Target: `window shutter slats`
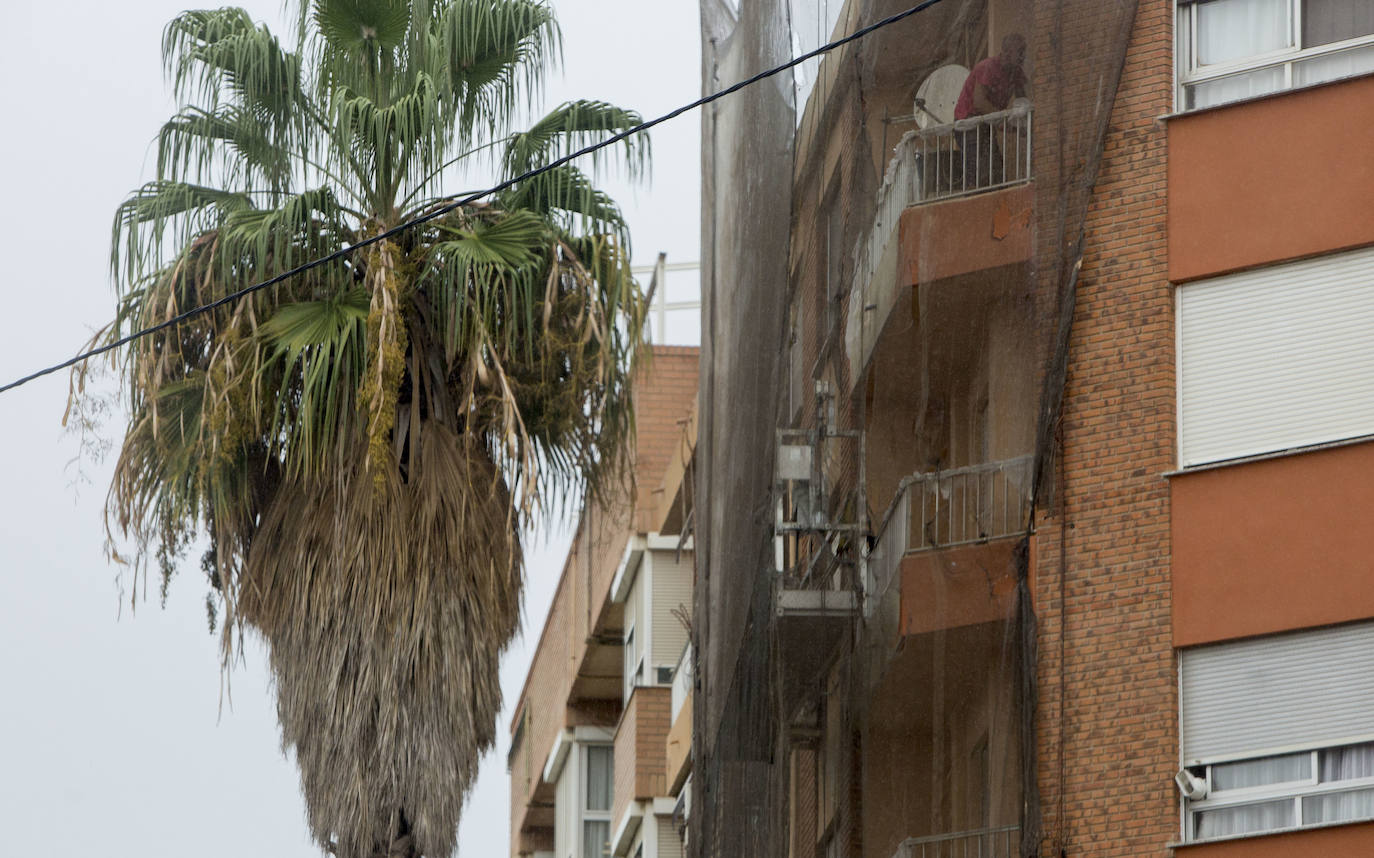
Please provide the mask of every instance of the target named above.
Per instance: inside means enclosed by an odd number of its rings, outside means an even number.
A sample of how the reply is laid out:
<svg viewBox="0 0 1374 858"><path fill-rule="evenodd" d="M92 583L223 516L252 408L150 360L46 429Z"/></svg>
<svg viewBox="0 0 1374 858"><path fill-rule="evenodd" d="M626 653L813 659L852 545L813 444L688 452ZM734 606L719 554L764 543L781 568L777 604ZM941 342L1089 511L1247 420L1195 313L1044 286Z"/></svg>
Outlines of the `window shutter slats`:
<svg viewBox="0 0 1374 858"><path fill-rule="evenodd" d="M1374 737L1374 622L1194 648L1181 653L1181 746L1184 765L1261 756L1284 750L1324 747Z"/></svg>
<svg viewBox="0 0 1374 858"><path fill-rule="evenodd" d="M1178 289L1180 436L1180 459L1184 467L1374 434L1374 252L1367 249L1235 274L1184 285Z"/></svg>

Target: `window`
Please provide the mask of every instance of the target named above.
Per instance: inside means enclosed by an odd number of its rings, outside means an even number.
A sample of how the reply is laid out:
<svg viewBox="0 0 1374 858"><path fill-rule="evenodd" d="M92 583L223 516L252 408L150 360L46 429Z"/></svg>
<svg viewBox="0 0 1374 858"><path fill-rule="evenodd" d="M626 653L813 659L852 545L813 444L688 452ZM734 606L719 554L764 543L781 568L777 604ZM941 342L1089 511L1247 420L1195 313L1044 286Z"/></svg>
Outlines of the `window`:
<svg viewBox="0 0 1374 858"><path fill-rule="evenodd" d="M1366 0L1178 0L1178 48L1181 109L1195 109L1374 71L1374 4Z"/></svg>
<svg viewBox="0 0 1374 858"><path fill-rule="evenodd" d="M837 335L840 318L841 303L846 294L848 265L844 245L844 215L845 207L841 204L838 178L833 182L825 204L824 265L823 270L824 281L821 285L821 293L824 297L824 329L821 342L827 343L831 337Z"/></svg>
<svg viewBox="0 0 1374 858"><path fill-rule="evenodd" d="M1374 435L1374 398L1367 394L1374 384L1374 291L1374 247L1188 283L1177 289L1177 312L1180 464L1186 467Z"/></svg>
<svg viewBox="0 0 1374 858"><path fill-rule="evenodd" d="M610 816L614 775L613 766L612 745L589 745L584 748L585 768L584 800L582 829L583 833L583 845L582 858L603 858L610 855Z"/></svg>
<svg viewBox="0 0 1374 858"><path fill-rule="evenodd" d="M643 661L646 639L649 634L649 619L644 609L643 591L646 587L647 574L645 556L641 555L634 568L629 569L626 574L631 576L624 602L624 635L622 676L623 682L623 702L628 703L635 689L643 680Z"/></svg>
<svg viewBox="0 0 1374 858"><path fill-rule="evenodd" d="M639 681L639 675L642 665L640 654L640 649L636 642L635 626L630 625L625 634L623 650L624 662L623 666L624 676L624 685L623 700L627 702Z"/></svg>
<svg viewBox="0 0 1374 858"><path fill-rule="evenodd" d="M1374 819L1374 623L1363 623L1202 647L1181 653L1181 755L1184 766L1198 787L1186 802L1184 834L1186 840L1209 840L1331 823Z"/></svg>
<svg viewBox="0 0 1374 858"><path fill-rule="evenodd" d="M666 686L672 684L675 668L687 643L687 629L677 614L692 603L693 562L689 556L678 556L676 536L669 538L654 536L655 545L646 547L639 556L633 575L620 591L624 609L623 664L623 702L628 703L637 686Z"/></svg>
<svg viewBox="0 0 1374 858"><path fill-rule="evenodd" d="M607 858L610 854L611 820L614 774L612 745L600 742L588 743L579 741L570 751L557 779L555 806L555 852L558 858Z"/></svg>
<svg viewBox="0 0 1374 858"><path fill-rule="evenodd" d="M1207 798L1189 803L1190 839L1209 839L1335 822L1374 819L1374 742L1298 753L1209 765L1193 772L1207 783Z"/></svg>

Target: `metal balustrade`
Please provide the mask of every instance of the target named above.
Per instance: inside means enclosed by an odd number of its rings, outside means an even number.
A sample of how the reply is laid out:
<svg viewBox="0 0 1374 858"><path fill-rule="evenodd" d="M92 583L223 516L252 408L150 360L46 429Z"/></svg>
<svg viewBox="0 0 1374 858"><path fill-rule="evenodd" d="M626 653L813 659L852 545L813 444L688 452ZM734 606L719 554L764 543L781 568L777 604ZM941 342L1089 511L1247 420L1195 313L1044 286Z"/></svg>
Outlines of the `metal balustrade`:
<svg viewBox="0 0 1374 858"><path fill-rule="evenodd" d="M1020 853L1020 826L1014 825L905 839L899 846L892 858L1017 858Z"/></svg>
<svg viewBox="0 0 1374 858"><path fill-rule="evenodd" d="M1032 457L1024 456L1015 459L911 476L903 481L903 489L910 493L906 551L974 543L1021 533L1025 530L1029 508Z"/></svg>
<svg viewBox="0 0 1374 858"><path fill-rule="evenodd" d="M1023 457L942 471L915 474L904 478L883 519L868 557L866 590L870 604L880 600L896 581L903 556L916 551L970 544L1024 533L1028 523L1033 457Z"/></svg>
<svg viewBox="0 0 1374 858"><path fill-rule="evenodd" d="M955 197L1015 184L1028 180L1031 174L1031 112L1029 106L1023 106L907 133L898 145L899 154L906 148L907 157L915 162L917 169L909 172L919 183L905 192L914 204Z"/></svg>

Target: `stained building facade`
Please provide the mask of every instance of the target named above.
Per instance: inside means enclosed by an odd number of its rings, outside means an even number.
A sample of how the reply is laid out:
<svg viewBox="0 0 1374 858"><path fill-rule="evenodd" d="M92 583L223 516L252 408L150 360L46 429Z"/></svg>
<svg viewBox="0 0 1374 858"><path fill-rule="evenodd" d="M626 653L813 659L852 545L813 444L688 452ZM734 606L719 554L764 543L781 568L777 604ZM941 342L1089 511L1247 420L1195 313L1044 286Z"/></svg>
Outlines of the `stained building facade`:
<svg viewBox="0 0 1374 858"><path fill-rule="evenodd" d="M1086 0L946 0L801 68L785 86L757 87L711 109L703 131L703 351L696 467L693 739L689 854L907 858L1055 855L1369 855L1374 843L1374 570L1360 543L1374 498L1374 157L1374 6L1353 0L1216 0L1106 3ZM907 2L791 3L703 3L704 87L710 91L788 57L814 28L824 42L902 11Z"/></svg>

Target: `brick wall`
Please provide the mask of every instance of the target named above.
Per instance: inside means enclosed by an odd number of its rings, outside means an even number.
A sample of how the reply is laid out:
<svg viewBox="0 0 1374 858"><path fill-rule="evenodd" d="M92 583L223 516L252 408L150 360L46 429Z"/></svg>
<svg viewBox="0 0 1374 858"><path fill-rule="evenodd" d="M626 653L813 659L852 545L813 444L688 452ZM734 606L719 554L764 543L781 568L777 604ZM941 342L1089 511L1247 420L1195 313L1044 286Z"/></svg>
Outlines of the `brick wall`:
<svg viewBox="0 0 1374 858"><path fill-rule="evenodd" d="M635 397L637 434L636 455L636 479L641 492L647 494L658 487L668 464L680 441L685 420L693 409L697 391L699 363L699 349L695 347L675 346L653 346L648 381L639 385Z"/></svg>
<svg viewBox="0 0 1374 858"><path fill-rule="evenodd" d="M1166 275L1165 210L1166 149L1160 117L1172 109L1172 3L1141 2L1086 223L1086 246L1073 321L1063 416L1062 481L1054 508L1040 518L1036 541L1036 601L1039 617L1039 773L1046 855L1166 856L1178 834L1176 794L1171 779L1177 760L1176 678L1169 632L1169 506L1164 473L1172 466L1174 434L1173 302ZM1099 40L1111 7L1091 3L1070 19L1061 36L1065 44ZM1069 57L1060 73L1065 87L1094 85L1106 70L1075 68ZM1042 3L1036 13L1048 33L1054 30L1044 16L1065 14ZM1065 113L1062 120L1084 122L1090 115ZM1042 62L1052 46L1041 44ZM1058 239L1045 228L1042 240Z"/></svg>
<svg viewBox="0 0 1374 858"><path fill-rule="evenodd" d="M646 369L635 391L636 429L634 464L630 478L615 502L604 506L593 505L584 510L577 551L585 573L584 583L577 595L588 633L604 631L598 623L605 609L611 583L632 533L649 531L657 512L663 475L681 442L684 426L695 405L700 351L695 347L653 346Z"/></svg>
<svg viewBox="0 0 1374 858"><path fill-rule="evenodd" d="M612 828L618 826L627 808L635 799L636 774L638 763L636 755L640 708L640 689L636 689L623 711L615 732L614 755L614 792L612 806Z"/></svg>
<svg viewBox="0 0 1374 858"><path fill-rule="evenodd" d="M671 689L666 687L646 687L637 690L636 695L644 693L639 702L638 725L634 751L636 760L635 779L635 794L638 799L646 799L667 795L665 750L667 736L671 726Z"/></svg>
<svg viewBox="0 0 1374 858"><path fill-rule="evenodd" d="M659 687L640 687L635 689L616 729L614 752L615 782L612 817L614 825L618 824L630 803L667 795L665 746L670 724L671 689Z"/></svg>

